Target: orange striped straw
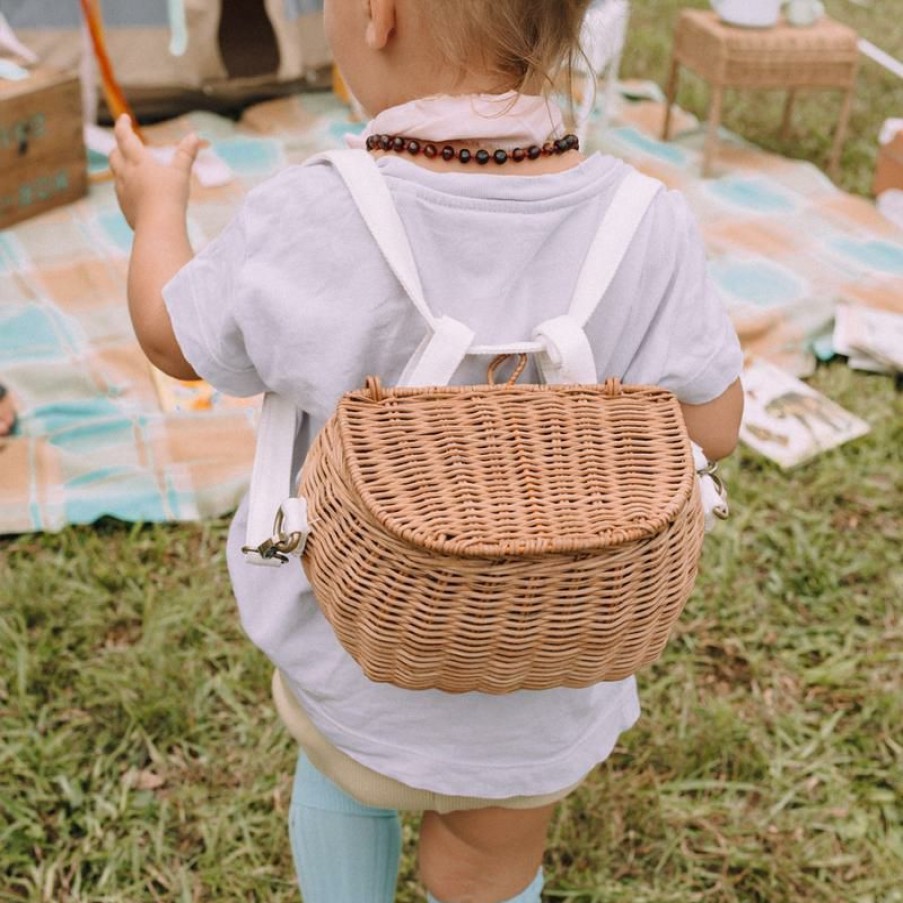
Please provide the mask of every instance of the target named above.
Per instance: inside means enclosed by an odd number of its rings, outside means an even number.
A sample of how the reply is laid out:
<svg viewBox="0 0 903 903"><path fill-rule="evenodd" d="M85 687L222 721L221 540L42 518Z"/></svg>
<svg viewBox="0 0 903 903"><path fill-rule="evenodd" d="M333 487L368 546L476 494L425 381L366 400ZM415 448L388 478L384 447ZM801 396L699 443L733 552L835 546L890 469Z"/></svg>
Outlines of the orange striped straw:
<svg viewBox="0 0 903 903"><path fill-rule="evenodd" d="M124 113L130 117L134 129L139 138L144 141L135 116L116 78L106 45L103 21L99 0L80 0L82 10L88 29L101 77L101 84L105 99L115 120Z"/></svg>

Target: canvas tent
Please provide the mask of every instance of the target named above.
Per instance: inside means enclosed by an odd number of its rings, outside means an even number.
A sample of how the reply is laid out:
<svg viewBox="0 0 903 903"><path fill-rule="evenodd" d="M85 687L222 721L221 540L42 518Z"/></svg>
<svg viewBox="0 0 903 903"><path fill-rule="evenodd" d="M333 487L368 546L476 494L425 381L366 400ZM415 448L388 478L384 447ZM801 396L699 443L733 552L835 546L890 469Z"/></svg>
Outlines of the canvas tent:
<svg viewBox="0 0 903 903"><path fill-rule="evenodd" d="M101 0L108 47L119 80L138 115L163 115L187 108L220 108L283 92L302 83L312 85L327 79L330 57L323 33L320 0ZM82 33L79 0L0 0L0 10L23 43L35 52L44 65L65 69L78 69L83 65L88 44Z"/></svg>

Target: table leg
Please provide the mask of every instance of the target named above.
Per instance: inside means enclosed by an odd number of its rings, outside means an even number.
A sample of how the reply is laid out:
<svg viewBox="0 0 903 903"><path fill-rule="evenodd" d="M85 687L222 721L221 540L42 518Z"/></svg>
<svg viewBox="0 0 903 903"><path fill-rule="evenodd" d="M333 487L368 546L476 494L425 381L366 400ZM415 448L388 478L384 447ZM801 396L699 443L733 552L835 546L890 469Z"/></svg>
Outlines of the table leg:
<svg viewBox="0 0 903 903"><path fill-rule="evenodd" d="M787 140L790 135L792 113L796 96L796 89L791 88L788 91L785 103L780 133L782 140Z"/></svg>
<svg viewBox="0 0 903 903"><path fill-rule="evenodd" d="M828 173L835 180L839 172L839 167L842 150L845 142L848 125L853 103L855 85L851 85L846 91L836 130L832 149L828 164Z"/></svg>
<svg viewBox="0 0 903 903"><path fill-rule="evenodd" d="M711 174L712 163L718 140L718 133L722 110L724 89L723 85L714 85L710 105L708 125L703 151L702 174L705 177Z"/></svg>
<svg viewBox="0 0 903 903"><path fill-rule="evenodd" d="M672 59L671 67L666 89L666 103L665 116L662 137L663 140L668 140L670 131L672 115L672 107L676 100L677 86L678 82L679 66L677 59Z"/></svg>

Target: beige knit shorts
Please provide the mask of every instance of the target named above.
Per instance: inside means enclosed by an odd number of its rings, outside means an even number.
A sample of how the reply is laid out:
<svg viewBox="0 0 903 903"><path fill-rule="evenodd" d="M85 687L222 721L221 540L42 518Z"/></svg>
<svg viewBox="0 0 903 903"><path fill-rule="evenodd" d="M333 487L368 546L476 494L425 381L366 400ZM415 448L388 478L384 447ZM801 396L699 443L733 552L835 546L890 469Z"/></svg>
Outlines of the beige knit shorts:
<svg viewBox="0 0 903 903"><path fill-rule="evenodd" d="M549 794L534 796L518 796L500 799L445 795L411 787L362 765L335 747L320 733L286 685L278 668L273 674L272 691L278 714L293 737L299 744L315 767L351 796L363 804L375 807L400 810L448 812L460 810L494 807L513 809L526 809L539 807L561 800L582 783L582 779L569 787Z"/></svg>

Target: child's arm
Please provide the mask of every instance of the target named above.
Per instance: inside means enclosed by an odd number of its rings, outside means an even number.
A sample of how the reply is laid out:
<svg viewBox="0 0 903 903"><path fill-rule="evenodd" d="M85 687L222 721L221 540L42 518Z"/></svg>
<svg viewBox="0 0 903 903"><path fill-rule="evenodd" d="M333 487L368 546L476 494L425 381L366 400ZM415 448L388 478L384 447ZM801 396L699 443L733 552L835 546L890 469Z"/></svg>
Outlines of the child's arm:
<svg viewBox="0 0 903 903"><path fill-rule="evenodd" d="M118 147L109 155L117 196L124 217L135 232L128 274L128 298L130 314L139 343L150 361L163 372L180 379L198 379L197 374L184 357L176 339L162 296L162 289L194 255L187 234L186 216L191 169L200 145L199 139L192 134L181 141L170 164L162 164L155 159L134 133L128 115L119 117L114 128Z"/></svg>
<svg viewBox="0 0 903 903"><path fill-rule="evenodd" d="M742 415L744 398L740 380L736 379L720 396L709 402L697 405L681 404L684 419L689 435L703 450L710 461L716 461L730 454L736 447Z"/></svg>

